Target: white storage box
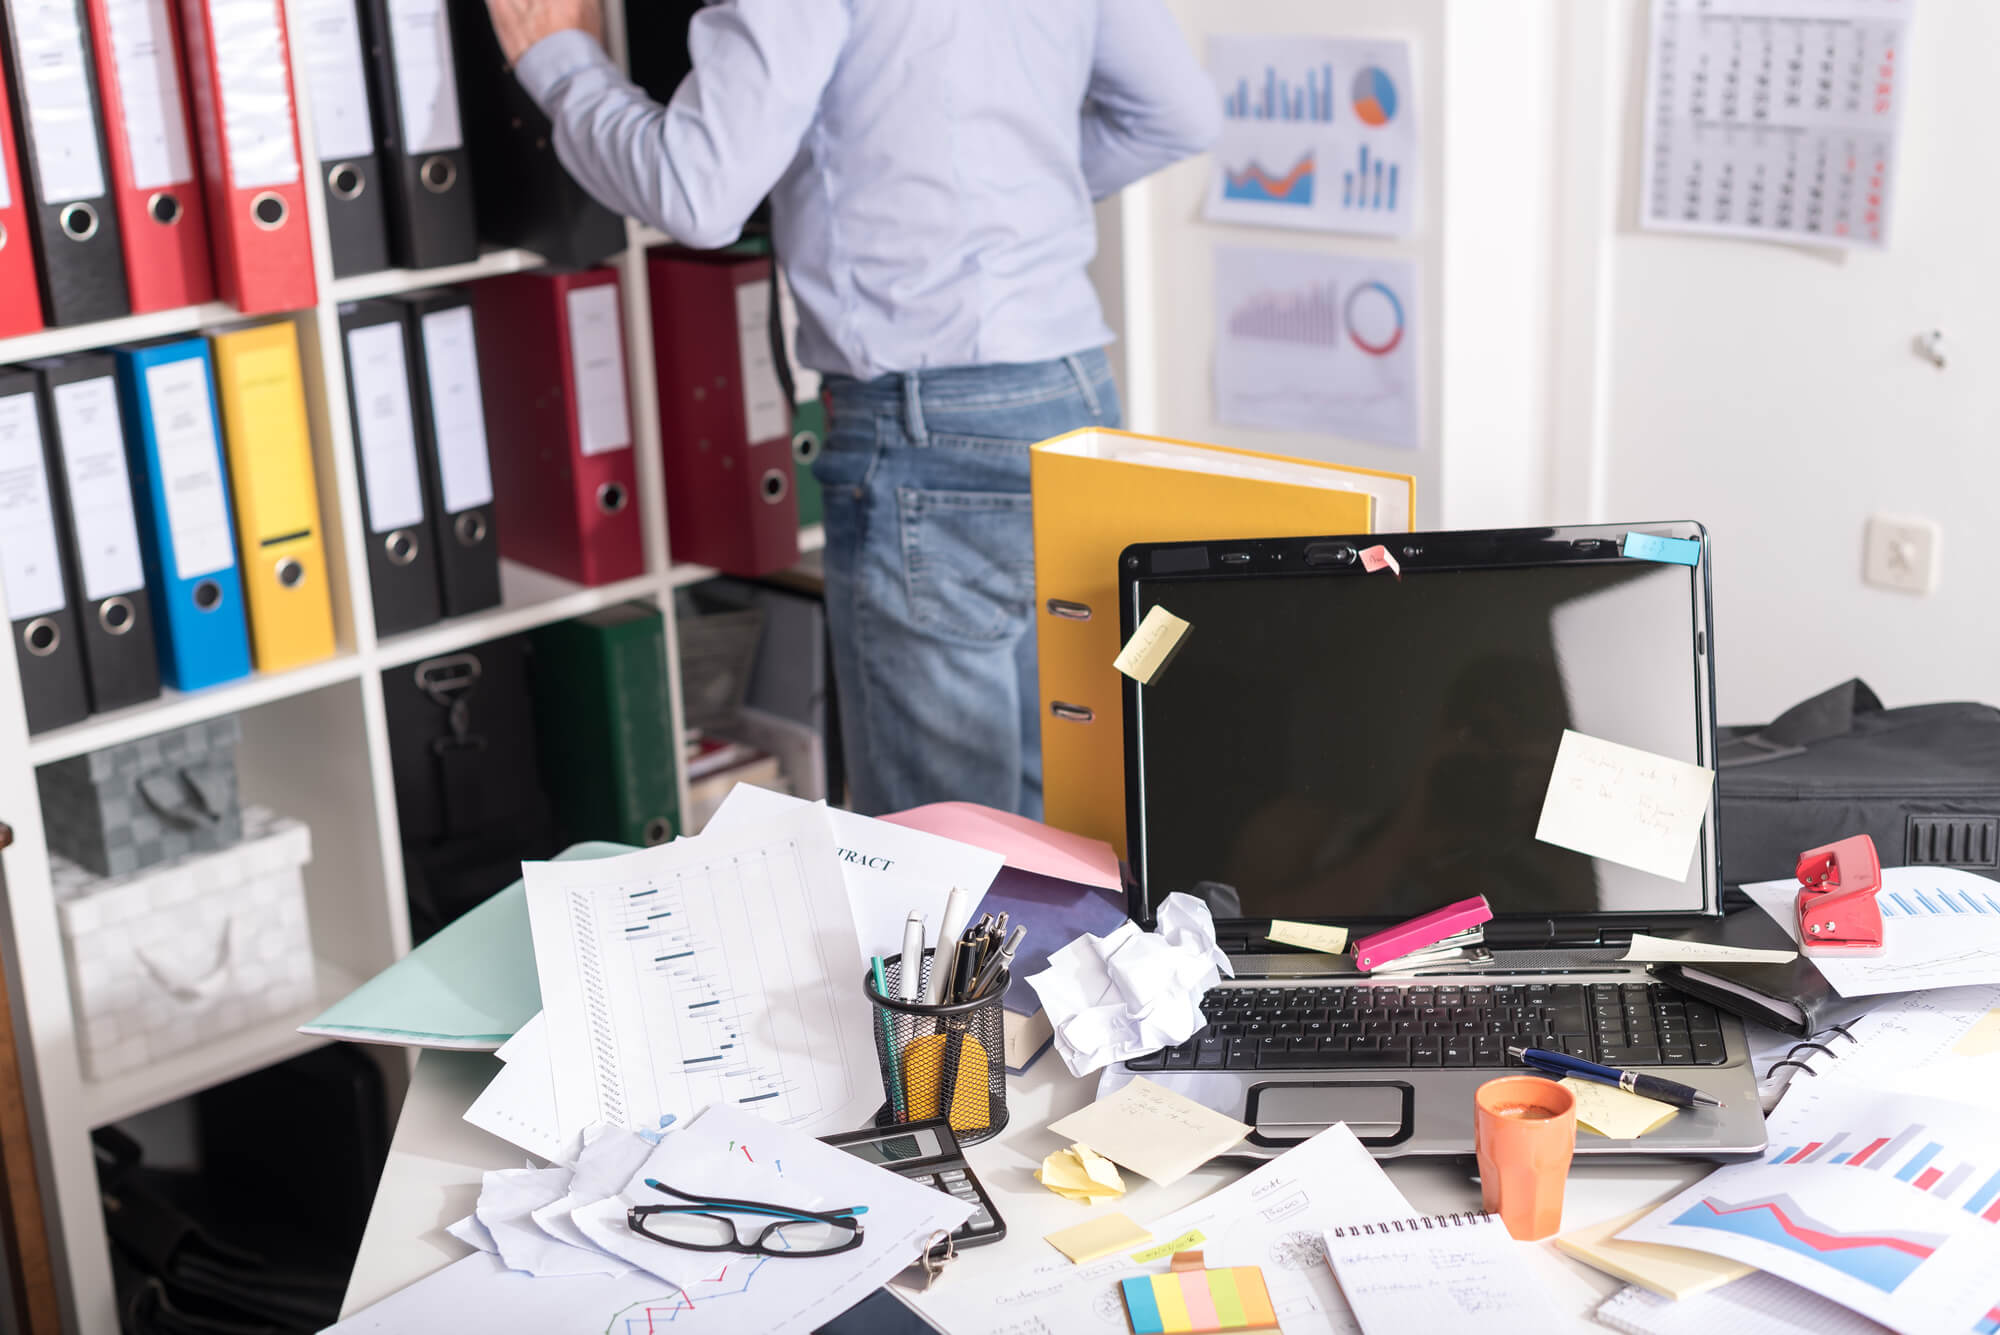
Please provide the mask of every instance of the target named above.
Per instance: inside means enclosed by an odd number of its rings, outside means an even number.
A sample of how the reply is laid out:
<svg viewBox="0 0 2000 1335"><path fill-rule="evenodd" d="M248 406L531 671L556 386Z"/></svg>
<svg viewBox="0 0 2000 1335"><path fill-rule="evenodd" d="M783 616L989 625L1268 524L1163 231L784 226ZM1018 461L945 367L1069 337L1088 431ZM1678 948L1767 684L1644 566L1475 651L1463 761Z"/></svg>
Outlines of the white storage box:
<svg viewBox="0 0 2000 1335"><path fill-rule="evenodd" d="M64 941L84 1073L93 1080L115 1076L265 1019L308 1006L316 994L302 871L312 854L307 826L256 806L244 808L242 842L221 851L193 854L118 877L99 877L77 865L52 856L52 876Z"/></svg>

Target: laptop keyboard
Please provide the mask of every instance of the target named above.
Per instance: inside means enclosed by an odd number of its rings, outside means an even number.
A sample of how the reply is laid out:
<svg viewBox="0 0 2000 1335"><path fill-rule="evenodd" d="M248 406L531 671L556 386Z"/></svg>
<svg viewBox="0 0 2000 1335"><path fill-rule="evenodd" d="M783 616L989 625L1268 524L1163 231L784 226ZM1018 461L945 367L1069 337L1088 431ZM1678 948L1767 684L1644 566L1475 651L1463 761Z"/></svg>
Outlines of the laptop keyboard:
<svg viewBox="0 0 2000 1335"><path fill-rule="evenodd" d="M1720 1016L1714 1007L1660 983L1636 982L1593 984L1461 984L1353 985L1211 989L1201 1005L1208 1024L1186 1043L1132 1059L1125 1064L1132 1070L1319 1070L1521 1066L1505 1052L1507 1046L1538 1047L1618 1067L1718 1065L1726 1061Z"/></svg>

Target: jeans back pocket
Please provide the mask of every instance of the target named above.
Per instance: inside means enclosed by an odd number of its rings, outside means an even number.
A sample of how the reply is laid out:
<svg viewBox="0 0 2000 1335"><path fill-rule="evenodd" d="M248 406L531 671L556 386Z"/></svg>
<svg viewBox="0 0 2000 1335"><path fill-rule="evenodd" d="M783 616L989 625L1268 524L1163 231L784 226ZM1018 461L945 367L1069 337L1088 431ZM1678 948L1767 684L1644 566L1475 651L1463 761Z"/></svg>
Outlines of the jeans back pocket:
<svg viewBox="0 0 2000 1335"><path fill-rule="evenodd" d="M1014 638L1031 627L1034 592L1033 532L1030 496L1023 493L930 490L902 487L897 492L905 580L912 622L938 635L970 643L993 644Z"/></svg>

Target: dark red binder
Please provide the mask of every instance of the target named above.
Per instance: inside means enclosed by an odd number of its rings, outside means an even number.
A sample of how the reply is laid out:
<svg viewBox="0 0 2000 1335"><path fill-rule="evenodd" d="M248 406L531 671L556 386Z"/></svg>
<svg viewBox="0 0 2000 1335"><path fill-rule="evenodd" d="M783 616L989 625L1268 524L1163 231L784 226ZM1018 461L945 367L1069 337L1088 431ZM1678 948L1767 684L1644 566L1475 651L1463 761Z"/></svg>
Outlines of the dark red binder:
<svg viewBox="0 0 2000 1335"><path fill-rule="evenodd" d="M207 220L187 109L185 69L176 40L171 0L141 0L138 4L85 0L98 72L113 195L118 216L128 291L133 314L213 301L215 293Z"/></svg>
<svg viewBox="0 0 2000 1335"><path fill-rule="evenodd" d="M315 304L316 290L284 10L280 0L179 0L191 102L199 138L217 287L223 299L249 315L296 310Z"/></svg>
<svg viewBox="0 0 2000 1335"><path fill-rule="evenodd" d="M582 270L518 274L486 280L472 287L501 556L589 586L641 575L644 565L617 274L607 267Z"/></svg>
<svg viewBox="0 0 2000 1335"><path fill-rule="evenodd" d="M0 74L0 339L43 329L41 300L34 261L29 197L15 145L12 114L6 78Z"/></svg>
<svg viewBox="0 0 2000 1335"><path fill-rule="evenodd" d="M793 409L777 374L770 338L772 289L769 257L662 247L648 257L671 549L674 560L710 566L732 574L754 576L789 567L798 560L798 521L791 442Z"/></svg>

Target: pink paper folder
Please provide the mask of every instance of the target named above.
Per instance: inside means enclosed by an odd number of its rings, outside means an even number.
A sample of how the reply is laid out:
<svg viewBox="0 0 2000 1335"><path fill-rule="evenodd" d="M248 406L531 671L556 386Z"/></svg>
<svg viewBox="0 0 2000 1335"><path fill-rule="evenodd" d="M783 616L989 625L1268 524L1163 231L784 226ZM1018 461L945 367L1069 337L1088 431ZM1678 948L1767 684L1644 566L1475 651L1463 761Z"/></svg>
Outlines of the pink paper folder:
<svg viewBox="0 0 2000 1335"><path fill-rule="evenodd" d="M1354 940L1353 947L1357 967L1365 972L1437 943L1445 938L1481 925L1494 917L1484 896L1474 896L1425 914L1393 927Z"/></svg>
<svg viewBox="0 0 2000 1335"><path fill-rule="evenodd" d="M930 804L880 817L889 822L966 843L1002 855L1009 867L1102 889L1123 890L1116 853L1107 842L1058 830L1031 819L969 802L945 802Z"/></svg>

